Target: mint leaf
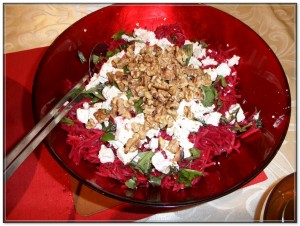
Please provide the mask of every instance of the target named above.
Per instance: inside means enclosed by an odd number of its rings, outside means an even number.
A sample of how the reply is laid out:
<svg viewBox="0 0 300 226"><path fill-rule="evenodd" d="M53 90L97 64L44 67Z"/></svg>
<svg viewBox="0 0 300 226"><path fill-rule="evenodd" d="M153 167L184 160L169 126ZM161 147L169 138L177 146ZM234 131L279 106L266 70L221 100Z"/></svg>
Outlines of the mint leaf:
<svg viewBox="0 0 300 226"><path fill-rule="evenodd" d="M121 30L116 33L112 36L112 39L116 40L120 39L123 34L125 34L125 31L121 29Z"/></svg>
<svg viewBox="0 0 300 226"><path fill-rule="evenodd" d="M128 71L129 73L128 65L126 65L123 67L123 71L125 75Z"/></svg>
<svg viewBox="0 0 300 226"><path fill-rule="evenodd" d="M142 106L143 102L142 98L141 100L140 98L139 100L134 102L134 107L137 115L138 114L143 113L143 110L141 106Z"/></svg>
<svg viewBox="0 0 300 226"><path fill-rule="evenodd" d="M94 65L97 65L102 59L102 57L100 56L98 56L94 54L92 56L92 61Z"/></svg>
<svg viewBox="0 0 300 226"><path fill-rule="evenodd" d="M128 89L126 93L126 95L128 99L129 100L133 95L130 89Z"/></svg>
<svg viewBox="0 0 300 226"><path fill-rule="evenodd" d="M102 134L104 135L101 137L101 141L108 141L115 140L115 135L114 134L109 132L109 133Z"/></svg>
<svg viewBox="0 0 300 226"><path fill-rule="evenodd" d="M106 57L109 58L113 56L119 52L120 52L120 49L116 48L116 49L113 50L115 51L111 51L111 50L106 53Z"/></svg>
<svg viewBox="0 0 300 226"><path fill-rule="evenodd" d="M210 106L215 102L213 101L217 98L218 94L216 90L213 86L205 86L201 85L201 88L204 94L204 98L205 99L201 100L201 103L206 107Z"/></svg>
<svg viewBox="0 0 300 226"><path fill-rule="evenodd" d="M66 117L64 117L61 119L61 123L63 123L67 125L67 126L71 126L75 124L74 123L73 120L65 116Z"/></svg>
<svg viewBox="0 0 300 226"><path fill-rule="evenodd" d="M207 43L203 41L199 41L199 44L204 48L208 48L208 44Z"/></svg>
<svg viewBox="0 0 300 226"><path fill-rule="evenodd" d="M250 122L244 126L240 127L241 126L236 126L232 128L233 131L244 132L248 130L246 129L252 125L252 122Z"/></svg>
<svg viewBox="0 0 300 226"><path fill-rule="evenodd" d="M73 98L74 98L84 90L84 87L81 87L75 90L74 91L71 96Z"/></svg>
<svg viewBox="0 0 300 226"><path fill-rule="evenodd" d="M152 151L148 151L146 152L142 152L137 155L140 157L140 158L135 165L135 166L141 173L145 174L149 174L152 167L152 165L151 160L154 154Z"/></svg>
<svg viewBox="0 0 300 226"><path fill-rule="evenodd" d="M190 148L189 151L191 152L191 156L190 159L196 159L200 157L202 151L196 148Z"/></svg>
<svg viewBox="0 0 300 226"><path fill-rule="evenodd" d="M133 177L131 178L125 182L125 184L128 188L135 189L136 189L137 185L136 186L137 178L135 177Z"/></svg>
<svg viewBox="0 0 300 226"><path fill-rule="evenodd" d="M161 185L161 181L164 176L163 174L160 176L150 176L148 182L149 180L149 183L153 186L160 186Z"/></svg>
<svg viewBox="0 0 300 226"><path fill-rule="evenodd" d="M203 173L199 171L188 169L182 168L184 169L179 170L178 175L178 182L179 182L185 185L185 187L189 187L192 186L192 180L200 176L203 176Z"/></svg>
<svg viewBox="0 0 300 226"><path fill-rule="evenodd" d="M91 98L95 97L99 99L97 100L105 100L105 98L102 93L103 89L105 88L106 84L103 84L101 83L96 86L85 91L82 93L86 94L85 97L93 97Z"/></svg>
<svg viewBox="0 0 300 226"><path fill-rule="evenodd" d="M108 120L109 123L106 127L104 123L102 123L102 130L106 132L115 132L116 130L116 126L113 122L109 121Z"/></svg>
<svg viewBox="0 0 300 226"><path fill-rule="evenodd" d="M190 59L193 54L193 44L185 44L187 45L184 45L181 47L183 51L184 50L187 55L186 64L187 66L189 63Z"/></svg>

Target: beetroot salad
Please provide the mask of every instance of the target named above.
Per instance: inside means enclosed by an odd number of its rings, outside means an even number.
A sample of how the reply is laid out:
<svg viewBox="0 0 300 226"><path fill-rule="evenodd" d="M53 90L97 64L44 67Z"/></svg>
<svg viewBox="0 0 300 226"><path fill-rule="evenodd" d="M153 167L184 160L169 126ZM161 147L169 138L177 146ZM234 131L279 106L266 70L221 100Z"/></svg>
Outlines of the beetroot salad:
<svg viewBox="0 0 300 226"><path fill-rule="evenodd" d="M216 164L215 157L223 154L228 155L233 152L239 152L240 140L260 130L262 125L260 116L258 111L254 108L252 113L244 112L239 102L240 97L236 89L239 79L236 68L239 64L240 57L234 54L234 48L226 51L210 49L209 43L205 43L199 40L188 40L183 31L176 23L169 25L162 25L151 31L137 27L130 33L122 30L113 35L106 56L93 56L93 61L96 66L94 75L90 79L82 92L83 98L66 116L62 122L62 127L68 133L66 142L72 147L69 156L80 168L80 161L85 160L97 165L97 172L100 176L113 178L121 182L122 186L134 189L139 187L158 186L176 191L190 187L199 182L203 176L207 176L206 168Z"/></svg>

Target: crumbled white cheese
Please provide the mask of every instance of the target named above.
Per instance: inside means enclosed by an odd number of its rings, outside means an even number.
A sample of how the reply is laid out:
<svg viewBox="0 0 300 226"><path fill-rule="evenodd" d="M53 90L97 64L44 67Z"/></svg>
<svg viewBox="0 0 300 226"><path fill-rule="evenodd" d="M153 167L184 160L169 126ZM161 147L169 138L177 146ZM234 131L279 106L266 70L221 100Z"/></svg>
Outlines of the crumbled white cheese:
<svg viewBox="0 0 300 226"><path fill-rule="evenodd" d="M122 51L109 58L102 66L100 72L97 74L95 73L88 84L86 85L85 90L88 90L96 86L100 83L104 83L108 81L107 73L112 72L112 73L116 73L118 71L123 71L123 69L118 69L113 67L112 65L112 61L117 58L121 58L124 56L125 52L123 49Z"/></svg>
<svg viewBox="0 0 300 226"><path fill-rule="evenodd" d="M194 115L195 118L203 118L203 115L207 113L213 112L215 105L209 106L210 107L205 107L201 102L200 100L194 99L188 102L187 102L184 100L181 101L177 110L177 112L179 116L183 116L184 114L184 108L185 106L190 107L191 111Z"/></svg>
<svg viewBox="0 0 300 226"><path fill-rule="evenodd" d="M104 126L107 127L108 127L109 123L110 122L106 120L105 122L104 120Z"/></svg>
<svg viewBox="0 0 300 226"><path fill-rule="evenodd" d="M156 41L156 45L157 45L164 50L166 48L170 46L172 46L174 45L165 38L161 38L163 39L159 39Z"/></svg>
<svg viewBox="0 0 300 226"><path fill-rule="evenodd" d="M203 72L208 74L209 75L210 75L212 81L215 81L218 75L216 69L214 68L209 68L204 70L203 71Z"/></svg>
<svg viewBox="0 0 300 226"><path fill-rule="evenodd" d="M88 109L84 109L78 108L76 111L77 119L81 122L86 124L88 122L89 118L89 111Z"/></svg>
<svg viewBox="0 0 300 226"><path fill-rule="evenodd" d="M167 157L166 159L162 153L163 152L158 152L154 154L151 160L152 163L156 170L165 174L168 174L170 171L170 166L174 165L173 164L173 161L172 161L175 156L175 155L168 151L164 151Z"/></svg>
<svg viewBox="0 0 300 226"><path fill-rule="evenodd" d="M228 66L231 67L235 65L238 65L239 63L239 61L240 57L235 55L233 57L227 61Z"/></svg>
<svg viewBox="0 0 300 226"><path fill-rule="evenodd" d="M114 86L106 86L102 91L102 93L103 95L106 100L102 102L99 102L94 105L94 108L98 109L102 109L111 110L111 102L113 98L123 93L120 90Z"/></svg>
<svg viewBox="0 0 300 226"><path fill-rule="evenodd" d="M218 126L220 121L220 119L222 115L221 113L217 112L213 112L209 113L205 115L204 116L204 120L206 124L209 124L214 126Z"/></svg>
<svg viewBox="0 0 300 226"><path fill-rule="evenodd" d="M125 119L121 116L118 116L114 118L116 125L115 140L120 142L121 144L122 142L122 149L124 149L124 147L129 139L132 138L133 134L134 134L132 130L131 124L133 123L144 124L144 113L139 113L141 114L136 115L136 117L129 119ZM116 144L120 146L120 144L118 143ZM111 143L114 145L117 145L113 143Z"/></svg>
<svg viewBox="0 0 300 226"><path fill-rule="evenodd" d="M141 49L142 49L147 45L145 43L135 42L134 55L138 55L139 54Z"/></svg>
<svg viewBox="0 0 300 226"><path fill-rule="evenodd" d="M110 145L111 145L116 149L123 148L124 145L122 145L124 144L117 140L110 140L112 141L108 141Z"/></svg>
<svg viewBox="0 0 300 226"><path fill-rule="evenodd" d="M95 127L95 129L102 130L102 125L99 123L97 123Z"/></svg>
<svg viewBox="0 0 300 226"><path fill-rule="evenodd" d="M155 149L157 149L159 145L158 146L159 142L158 144L158 138L153 138L148 142L150 143L146 146L145 147L152 150L154 153Z"/></svg>
<svg viewBox="0 0 300 226"><path fill-rule="evenodd" d="M239 122L243 121L245 118L245 116L243 110L240 105L240 104L236 103L238 104L234 104L230 106L229 111L225 112L225 115L228 120L232 120L230 122L230 124L234 124L236 121ZM235 114L236 118L232 119L231 116L233 114ZM235 112L238 110L238 111L236 114Z"/></svg>
<svg viewBox="0 0 300 226"><path fill-rule="evenodd" d="M121 142L123 145L124 146L128 140L129 139L132 137L133 133L131 130L127 130L126 127L126 118L124 121L123 117L119 116L117 117L115 117L114 120L116 124L116 128L115 137L116 140Z"/></svg>
<svg viewBox="0 0 300 226"><path fill-rule="evenodd" d="M99 152L98 157L101 163L114 162L115 156L112 149L111 148L107 148L105 145L101 145L101 148Z"/></svg>
<svg viewBox="0 0 300 226"><path fill-rule="evenodd" d="M189 141L188 137L191 132L197 132L199 128L202 124L200 122L192 120L182 116L180 116L174 122L172 127L168 128L167 129L166 131L168 135L173 137L174 138L178 141L180 146L183 148L184 154L184 158L190 157L190 153L189 149L193 147L195 145Z"/></svg>
<svg viewBox="0 0 300 226"><path fill-rule="evenodd" d="M138 150L134 151L135 152L131 152L125 153L124 151L124 147L119 147L117 150L117 156L123 163L125 165L131 162L135 157L138 153Z"/></svg>
<svg viewBox="0 0 300 226"><path fill-rule="evenodd" d="M201 61L204 66L211 65L217 65L218 63L218 62L208 56L204 59L202 60Z"/></svg>
<svg viewBox="0 0 300 226"><path fill-rule="evenodd" d="M125 34L124 33L121 37L122 39L128 42L130 42L136 40L136 38L129 36Z"/></svg>
<svg viewBox="0 0 300 226"><path fill-rule="evenodd" d="M221 63L216 69L217 76L218 75L225 77L229 75L230 75L231 70L229 66L225 63Z"/></svg>
<svg viewBox="0 0 300 226"><path fill-rule="evenodd" d="M156 130L152 128L146 132L146 136L151 139L151 138L156 137L158 136L159 132L159 130Z"/></svg>
<svg viewBox="0 0 300 226"><path fill-rule="evenodd" d="M197 42L192 42L188 40L185 40L185 41L184 45L193 44L193 56L198 59L201 59L206 56L206 48L202 48L204 47L199 43Z"/></svg>
<svg viewBox="0 0 300 226"><path fill-rule="evenodd" d="M84 102L83 105L84 110L85 109L89 109L89 103L88 102Z"/></svg>
<svg viewBox="0 0 300 226"><path fill-rule="evenodd" d="M140 50L147 44L144 43L149 43L150 46L157 45L164 50L166 48L173 45L172 43L168 41L169 40L165 38L159 39L157 39L154 32L150 31L140 28L135 28L134 31L133 36L135 37L130 37L126 35L122 35L121 38L126 41L132 41L136 40L143 41L143 43L137 42L135 44L135 48L134 53L135 55L139 54Z"/></svg>
<svg viewBox="0 0 300 226"><path fill-rule="evenodd" d="M192 68L199 69L202 65L202 63L195 57L191 56L191 58L190 58L188 66L192 65L194 67Z"/></svg>
<svg viewBox="0 0 300 226"><path fill-rule="evenodd" d="M134 36L137 38L134 40L141 40L145 42L149 42L149 43L151 46L156 44L157 40L155 36L155 33L151 31L146 30L141 28L137 28L135 29L134 30Z"/></svg>
<svg viewBox="0 0 300 226"><path fill-rule="evenodd" d="M176 119L175 124L179 125L180 127L181 128L186 131L191 132L197 132L199 128L201 125L202 124L198 121L192 120L188 118L184 117L180 117Z"/></svg>

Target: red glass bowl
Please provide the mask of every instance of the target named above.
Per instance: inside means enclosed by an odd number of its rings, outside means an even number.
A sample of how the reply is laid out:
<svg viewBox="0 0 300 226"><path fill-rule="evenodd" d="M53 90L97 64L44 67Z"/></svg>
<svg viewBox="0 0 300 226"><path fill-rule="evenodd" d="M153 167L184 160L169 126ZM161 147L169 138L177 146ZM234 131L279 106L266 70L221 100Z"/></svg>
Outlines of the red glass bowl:
<svg viewBox="0 0 300 226"><path fill-rule="evenodd" d="M240 188L251 180L261 172L275 156L285 137L288 128L290 117L290 92L286 76L276 56L262 38L242 22L227 14L214 8L198 4L151 4L143 4L114 5L103 8L83 18L64 31L53 43L48 49L40 63L35 77L33 93L33 107L36 121L38 120L50 110L62 97L68 91L67 80L74 84L88 71L88 64L79 62L77 51L81 51L85 56L89 56L91 50L96 43L109 41L112 35L121 29L131 31L137 26L151 30L155 29L158 25L177 23L183 28L187 38L191 40L200 39L210 44L212 48L236 48L235 53L241 57L237 70L240 81L238 88L241 95L242 108L246 111L253 112L256 108L261 111L263 126L262 131L252 135L242 141L240 153L233 153L229 156L222 155L215 160L220 163L208 169L209 175L202 179L200 183L193 187L179 192L174 192L159 188L140 188L136 190L125 189L121 188L120 183L112 179L100 177L95 174L96 166L85 161L81 162L80 166L76 166L69 158L70 147L65 143L66 133L58 126L46 137L45 142L53 156L67 172L89 187L104 195L126 202L152 206L180 206L203 203L220 197L230 193Z"/></svg>

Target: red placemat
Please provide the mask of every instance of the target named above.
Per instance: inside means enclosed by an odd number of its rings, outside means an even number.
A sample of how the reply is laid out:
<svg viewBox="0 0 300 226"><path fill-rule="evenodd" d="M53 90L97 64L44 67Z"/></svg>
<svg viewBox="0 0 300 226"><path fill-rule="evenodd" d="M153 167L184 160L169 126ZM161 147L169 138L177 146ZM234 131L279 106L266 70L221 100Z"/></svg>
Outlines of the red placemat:
<svg viewBox="0 0 300 226"><path fill-rule="evenodd" d="M52 157L42 143L25 161L10 179L4 185L4 222L25 221L97 221L131 221L141 219L162 211L168 210L158 208L142 207L120 202L101 195L81 184L67 174ZM43 47L4 55L5 89L5 140L5 151L11 150L21 139L25 135L29 132L34 125L33 115L31 110L32 102L31 97L33 81L36 69L41 58L48 47ZM248 184L246 186L261 182L267 179L266 175L263 171L261 174Z"/></svg>

